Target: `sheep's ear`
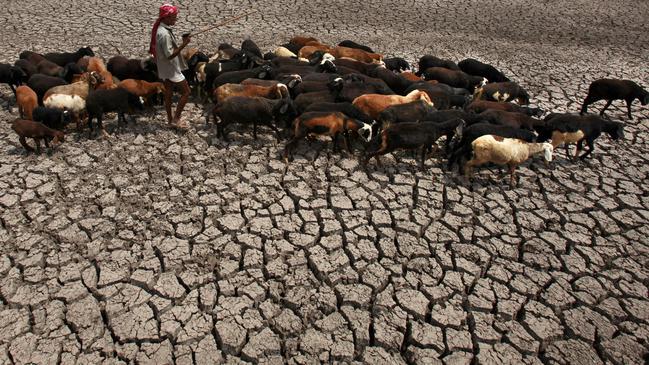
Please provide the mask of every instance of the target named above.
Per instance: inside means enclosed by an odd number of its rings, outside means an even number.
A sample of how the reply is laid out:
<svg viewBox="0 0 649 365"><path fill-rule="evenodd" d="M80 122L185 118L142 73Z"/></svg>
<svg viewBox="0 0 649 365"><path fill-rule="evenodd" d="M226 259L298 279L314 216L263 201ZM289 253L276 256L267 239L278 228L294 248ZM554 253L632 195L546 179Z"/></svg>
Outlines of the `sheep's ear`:
<svg viewBox="0 0 649 365"><path fill-rule="evenodd" d="M280 108L280 112L281 114L285 114L287 112L289 105L288 103L284 103Z"/></svg>

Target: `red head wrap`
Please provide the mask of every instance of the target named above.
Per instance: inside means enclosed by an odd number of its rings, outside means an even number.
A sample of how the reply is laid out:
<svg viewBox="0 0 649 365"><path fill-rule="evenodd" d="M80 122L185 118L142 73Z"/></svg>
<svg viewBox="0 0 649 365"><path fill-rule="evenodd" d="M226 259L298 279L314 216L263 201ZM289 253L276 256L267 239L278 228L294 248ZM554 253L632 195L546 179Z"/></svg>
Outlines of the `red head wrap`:
<svg viewBox="0 0 649 365"><path fill-rule="evenodd" d="M173 15L178 14L178 7L168 4L163 4L159 9L159 16L153 26L152 31L150 45L149 53L156 57L156 37L158 28L160 23L163 18Z"/></svg>

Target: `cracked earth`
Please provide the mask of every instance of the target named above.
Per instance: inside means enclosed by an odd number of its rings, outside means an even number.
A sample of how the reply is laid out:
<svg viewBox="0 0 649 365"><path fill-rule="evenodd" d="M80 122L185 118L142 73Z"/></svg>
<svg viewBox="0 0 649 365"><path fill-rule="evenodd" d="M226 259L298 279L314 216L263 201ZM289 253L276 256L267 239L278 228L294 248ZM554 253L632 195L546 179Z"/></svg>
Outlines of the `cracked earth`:
<svg viewBox="0 0 649 365"><path fill-rule="evenodd" d="M649 141L647 135L649 109L633 104L634 121L626 120L622 102L615 102L607 116L626 123L624 140L617 143L604 136L596 141L596 151L587 162L569 162L560 149L550 170L535 162L520 166L518 188L510 189L499 168L481 168L472 186L440 168L441 159L430 158L423 174L408 153L383 158L383 167L370 167L371 178L358 167L358 158L331 153L329 143L302 144L285 176L275 137L265 128L256 142L247 127L235 130L230 145L216 140L213 128L204 126L203 107L194 101L187 106L192 129L182 136L163 127L164 113L141 115L128 131L109 140L74 140L72 135L52 156L25 154L8 124L18 112L0 111L0 364L78 364L351 363L465 364L476 363L550 364L640 364L647 361L649 346ZM373 2L280 0L272 2L180 1L179 29L201 28L254 7L261 11L244 21L194 39L193 44L211 53L224 40L238 45L248 35L265 51L297 34L310 34L329 44L351 38L389 56L401 56L412 62L427 53L457 61L470 56L493 64L530 90L532 102L548 111L577 111L591 81L607 76L634 80L647 87L649 3L641 0L605 1L439 1ZM140 0L111 4L95 0L64 2L26 0L5 2L0 18L5 27L0 44L0 61L13 63L20 51L69 51L88 44L106 60L118 50L131 57L143 57L158 4ZM2 85L3 104L10 99L10 90ZM590 107L596 113L603 106L601 102Z"/></svg>

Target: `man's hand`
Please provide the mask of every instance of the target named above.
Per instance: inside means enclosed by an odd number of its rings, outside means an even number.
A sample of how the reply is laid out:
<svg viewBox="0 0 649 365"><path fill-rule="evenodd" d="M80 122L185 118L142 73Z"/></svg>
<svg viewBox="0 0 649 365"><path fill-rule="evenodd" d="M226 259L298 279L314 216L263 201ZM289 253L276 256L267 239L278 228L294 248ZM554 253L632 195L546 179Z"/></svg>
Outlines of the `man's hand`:
<svg viewBox="0 0 649 365"><path fill-rule="evenodd" d="M191 39L191 36L188 34L183 34L182 37L182 46L185 46L190 43Z"/></svg>

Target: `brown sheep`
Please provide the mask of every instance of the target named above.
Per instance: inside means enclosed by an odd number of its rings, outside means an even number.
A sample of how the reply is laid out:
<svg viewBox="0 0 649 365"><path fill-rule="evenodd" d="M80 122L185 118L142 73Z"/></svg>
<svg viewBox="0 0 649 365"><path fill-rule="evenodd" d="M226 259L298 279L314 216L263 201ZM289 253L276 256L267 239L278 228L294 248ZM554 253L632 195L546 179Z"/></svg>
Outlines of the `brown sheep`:
<svg viewBox="0 0 649 365"><path fill-rule="evenodd" d="M64 133L60 131L49 128L42 123L29 120L17 119L12 123L12 129L18 134L20 143L27 151L31 152L35 150L26 143L26 138L34 138L36 145L36 151L39 155L41 151L40 141L44 139L45 147L50 148L49 142L52 141L53 147L64 141Z"/></svg>
<svg viewBox="0 0 649 365"><path fill-rule="evenodd" d="M289 40L289 43L291 43L301 47L304 47L307 43L312 42L317 42L319 41L315 38L311 37L295 36Z"/></svg>
<svg viewBox="0 0 649 365"><path fill-rule="evenodd" d="M300 49L298 53L298 58L308 59L317 51L323 51L328 53L332 53L332 48L328 46L324 45L319 45L315 46L305 46L301 48Z"/></svg>
<svg viewBox="0 0 649 365"><path fill-rule="evenodd" d="M328 52L337 58L348 58L367 63L382 63L384 57L380 54L367 52L360 49L345 47L338 46Z"/></svg>
<svg viewBox="0 0 649 365"><path fill-rule="evenodd" d="M142 97L148 100L155 95L163 95L165 91L164 83L160 82L149 82L142 80L131 79L121 80L117 86L126 90L140 97Z"/></svg>
<svg viewBox="0 0 649 365"><path fill-rule="evenodd" d="M228 83L218 87L214 92L213 98L216 103L222 102L228 98L234 96L261 97L269 99L281 99L290 97L287 86L283 84L279 83L273 86L266 86L246 84L236 84Z"/></svg>
<svg viewBox="0 0 649 365"><path fill-rule="evenodd" d="M361 95L353 100L352 104L371 117L376 120L381 112L388 107L392 105L403 104L418 100L425 100L430 106L434 106L430 98L425 92L418 90L413 90L407 96L393 95L369 94Z"/></svg>
<svg viewBox="0 0 649 365"><path fill-rule="evenodd" d="M16 90L16 97L18 108L20 114L20 118L31 120L33 120L32 112L38 105L38 99L36 93L29 87L25 85L20 85Z"/></svg>

